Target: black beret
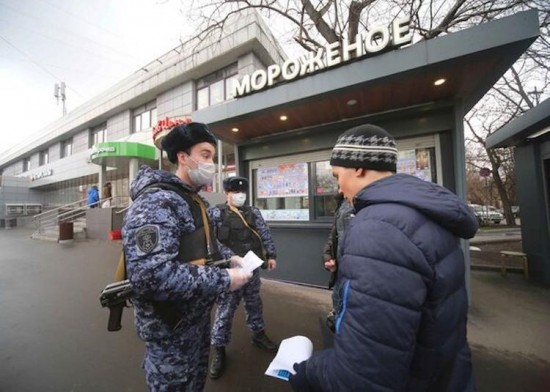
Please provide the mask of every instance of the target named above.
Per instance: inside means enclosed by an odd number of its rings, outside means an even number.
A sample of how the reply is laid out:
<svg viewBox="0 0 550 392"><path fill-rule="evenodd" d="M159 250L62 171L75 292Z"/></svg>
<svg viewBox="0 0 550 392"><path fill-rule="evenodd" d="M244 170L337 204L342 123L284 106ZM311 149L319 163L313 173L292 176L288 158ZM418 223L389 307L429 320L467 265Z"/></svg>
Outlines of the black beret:
<svg viewBox="0 0 550 392"><path fill-rule="evenodd" d="M162 139L161 146L163 150L165 150L171 163L177 163L177 153L181 151L187 151L196 144L203 142L207 142L215 146L217 143L217 139L208 128L206 124L196 122L192 122L187 124L182 124L175 127Z"/></svg>
<svg viewBox="0 0 550 392"><path fill-rule="evenodd" d="M224 191L229 192L246 192L248 189L248 179L244 177L229 177L225 179L224 178L223 185Z"/></svg>

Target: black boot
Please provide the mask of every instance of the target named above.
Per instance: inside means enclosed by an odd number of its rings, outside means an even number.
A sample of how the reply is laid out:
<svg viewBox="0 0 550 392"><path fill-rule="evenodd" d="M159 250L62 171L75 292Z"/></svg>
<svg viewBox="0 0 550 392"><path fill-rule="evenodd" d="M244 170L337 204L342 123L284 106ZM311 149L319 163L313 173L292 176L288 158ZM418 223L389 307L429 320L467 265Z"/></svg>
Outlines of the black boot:
<svg viewBox="0 0 550 392"><path fill-rule="evenodd" d="M278 349L278 345L276 344L268 338L264 331L263 330L261 331L253 334L252 343L258 347L265 350L269 352L276 352Z"/></svg>
<svg viewBox="0 0 550 392"><path fill-rule="evenodd" d="M219 346L214 346L215 352L209 370L209 375L211 379L216 379L220 377L223 373L225 369L226 363L226 358L225 347L223 346L217 347Z"/></svg>

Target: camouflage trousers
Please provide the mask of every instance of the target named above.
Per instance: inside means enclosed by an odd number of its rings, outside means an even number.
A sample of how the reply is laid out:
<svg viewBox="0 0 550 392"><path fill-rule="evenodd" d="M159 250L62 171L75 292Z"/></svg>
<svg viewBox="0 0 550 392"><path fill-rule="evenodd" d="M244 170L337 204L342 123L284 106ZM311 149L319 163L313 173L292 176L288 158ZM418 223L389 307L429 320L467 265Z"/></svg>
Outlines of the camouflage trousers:
<svg viewBox="0 0 550 392"><path fill-rule="evenodd" d="M260 293L261 282L259 270L256 268L250 281L240 289L233 292L222 293L218 298L215 319L212 331L211 344L215 346L227 346L230 341L233 318L236 310L242 298L244 298L244 305L246 316L246 323L248 328L253 332L258 332L264 330L265 326L263 318L263 308Z"/></svg>
<svg viewBox="0 0 550 392"><path fill-rule="evenodd" d="M146 350L143 365L146 375L146 383L150 392L203 391L207 373L209 350L209 336L210 324L208 319L204 325L174 334L173 339L166 340L159 342L145 342Z"/></svg>

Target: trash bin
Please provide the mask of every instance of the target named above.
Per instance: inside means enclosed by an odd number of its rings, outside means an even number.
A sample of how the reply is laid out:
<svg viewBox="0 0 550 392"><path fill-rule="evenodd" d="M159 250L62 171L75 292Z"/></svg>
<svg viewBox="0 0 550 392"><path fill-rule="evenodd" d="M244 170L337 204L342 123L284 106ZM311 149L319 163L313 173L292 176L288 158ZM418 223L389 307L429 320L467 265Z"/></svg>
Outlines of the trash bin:
<svg viewBox="0 0 550 392"><path fill-rule="evenodd" d="M15 219L6 219L5 222L5 228L7 229L11 229L16 227L17 225L17 220Z"/></svg>
<svg viewBox="0 0 550 392"><path fill-rule="evenodd" d="M59 242L64 241L72 241L74 238L73 226L73 222L60 222L59 225L59 235L58 240Z"/></svg>

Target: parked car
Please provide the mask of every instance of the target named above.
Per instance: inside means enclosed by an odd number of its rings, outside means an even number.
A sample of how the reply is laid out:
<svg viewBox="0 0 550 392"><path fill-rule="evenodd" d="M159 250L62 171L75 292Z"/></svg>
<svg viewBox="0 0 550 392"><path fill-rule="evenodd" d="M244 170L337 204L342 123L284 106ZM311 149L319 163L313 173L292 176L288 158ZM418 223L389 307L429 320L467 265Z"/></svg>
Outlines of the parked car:
<svg viewBox="0 0 550 392"><path fill-rule="evenodd" d="M512 213L514 217L515 218L519 218L520 216L520 211L519 206L511 206Z"/></svg>
<svg viewBox="0 0 550 392"><path fill-rule="evenodd" d="M488 224L492 223L495 224L499 224L505 219L502 213L498 211L499 210L492 206L485 206L474 204L469 204L470 207L474 212L480 224Z"/></svg>

